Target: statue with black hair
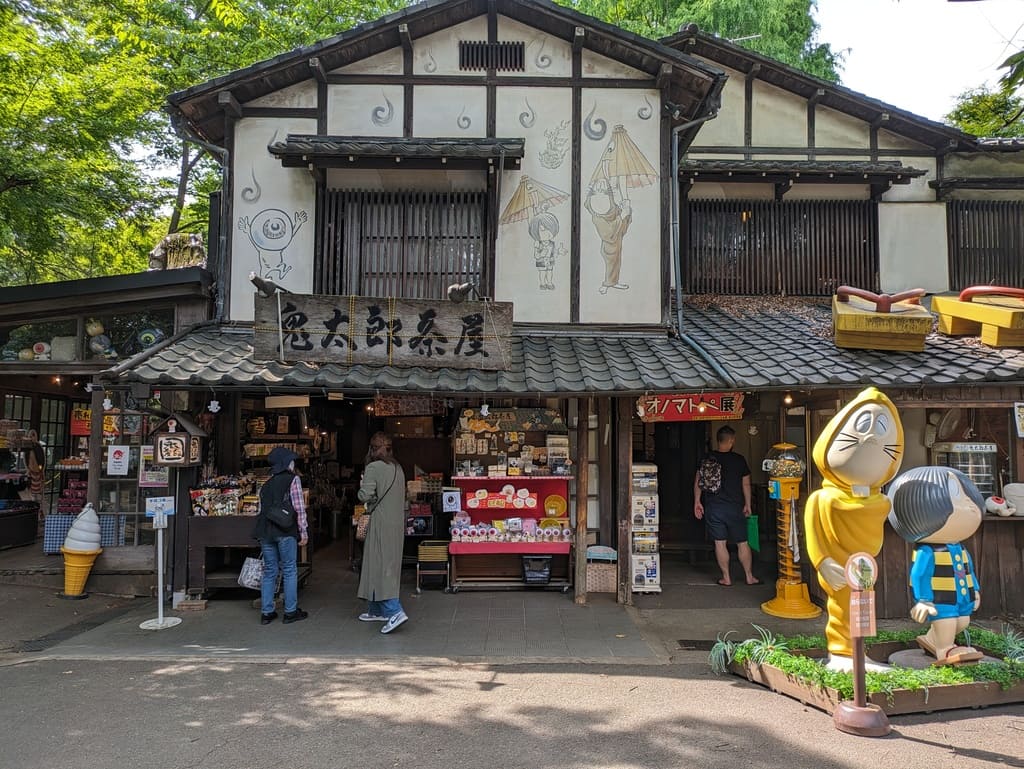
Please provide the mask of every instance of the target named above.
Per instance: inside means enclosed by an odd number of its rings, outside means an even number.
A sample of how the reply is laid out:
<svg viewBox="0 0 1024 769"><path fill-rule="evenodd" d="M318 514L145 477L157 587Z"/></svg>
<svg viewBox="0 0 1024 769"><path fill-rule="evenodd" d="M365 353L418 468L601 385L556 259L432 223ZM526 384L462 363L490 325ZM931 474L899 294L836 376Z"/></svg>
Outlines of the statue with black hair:
<svg viewBox="0 0 1024 769"><path fill-rule="evenodd" d="M914 602L909 615L918 623L930 622L929 631L917 638L919 646L936 658L936 666L978 661L984 656L971 646L956 644L956 635L968 628L971 615L980 605L981 595L971 556L961 542L975 533L981 522L985 505L983 496L968 476L956 469L942 466L926 466L912 469L896 477L887 493L893 503L889 521L898 534L914 545L909 581Z"/></svg>

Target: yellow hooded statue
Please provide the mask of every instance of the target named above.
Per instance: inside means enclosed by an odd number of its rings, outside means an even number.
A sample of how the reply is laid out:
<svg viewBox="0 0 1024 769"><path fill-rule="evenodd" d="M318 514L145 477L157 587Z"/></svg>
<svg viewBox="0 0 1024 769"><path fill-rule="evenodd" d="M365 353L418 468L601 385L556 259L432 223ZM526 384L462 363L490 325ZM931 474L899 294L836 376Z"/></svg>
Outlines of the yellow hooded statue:
<svg viewBox="0 0 1024 769"><path fill-rule="evenodd" d="M818 580L828 597L826 634L830 656L829 667L840 669L852 668L852 645L849 618L850 589L846 583L845 566L850 554L864 551L876 557L882 546L885 522L891 508L890 500L881 492L881 487L893 479L899 470L904 452L903 428L895 407L888 397L874 387L868 387L829 421L813 446L813 459L823 479L821 488L813 493L807 501L804 516L808 554L818 573Z"/></svg>

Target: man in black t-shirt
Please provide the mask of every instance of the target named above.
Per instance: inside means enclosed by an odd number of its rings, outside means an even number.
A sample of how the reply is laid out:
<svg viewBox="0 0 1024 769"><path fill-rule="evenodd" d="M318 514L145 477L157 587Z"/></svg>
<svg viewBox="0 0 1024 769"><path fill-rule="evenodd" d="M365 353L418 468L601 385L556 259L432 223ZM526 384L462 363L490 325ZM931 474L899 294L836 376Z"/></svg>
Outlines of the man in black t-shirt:
<svg viewBox="0 0 1024 769"><path fill-rule="evenodd" d="M731 586L729 543L736 543L739 560L744 570L746 583L750 585L762 584L752 573L752 552L748 542L747 519L751 514L751 479L750 470L744 457L733 451L736 433L730 426L723 426L716 432L717 450L711 452L702 465L717 463L720 469L714 472L698 470L694 484L694 513L696 518L704 520L710 537L714 542L716 560L722 572L718 585Z"/></svg>

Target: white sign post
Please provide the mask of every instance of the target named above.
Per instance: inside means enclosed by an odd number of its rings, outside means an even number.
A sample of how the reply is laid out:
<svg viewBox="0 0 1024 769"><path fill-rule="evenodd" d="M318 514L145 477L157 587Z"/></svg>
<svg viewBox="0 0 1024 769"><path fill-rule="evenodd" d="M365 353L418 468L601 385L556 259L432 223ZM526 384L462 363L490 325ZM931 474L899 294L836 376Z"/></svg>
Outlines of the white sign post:
<svg viewBox="0 0 1024 769"><path fill-rule="evenodd" d="M164 617L164 584L164 546L163 533L167 526L167 516L174 514L174 497L165 497L151 497L146 500L146 516L153 519L153 527L157 533L157 570L158 614L157 618L144 621L140 625L140 629L153 630L161 630L176 626L182 622L181 617Z"/></svg>

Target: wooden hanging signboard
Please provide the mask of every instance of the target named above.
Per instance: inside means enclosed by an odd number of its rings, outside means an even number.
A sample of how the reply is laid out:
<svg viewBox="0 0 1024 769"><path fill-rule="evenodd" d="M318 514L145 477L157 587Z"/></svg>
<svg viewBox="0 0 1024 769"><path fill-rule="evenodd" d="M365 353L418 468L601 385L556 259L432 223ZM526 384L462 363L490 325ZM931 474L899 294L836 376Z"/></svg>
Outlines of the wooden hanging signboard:
<svg viewBox="0 0 1024 769"><path fill-rule="evenodd" d="M256 359L387 366L495 370L504 370L510 366L513 304L508 302L477 301L456 303L446 300L422 300L285 293L269 297L255 296L255 331L254 352Z"/></svg>
<svg viewBox="0 0 1024 769"><path fill-rule="evenodd" d="M744 396L743 392L713 392L700 394L694 393L675 395L651 395L639 397L637 404L637 412L642 422L696 421L707 420L742 419L744 411L743 404Z"/></svg>

